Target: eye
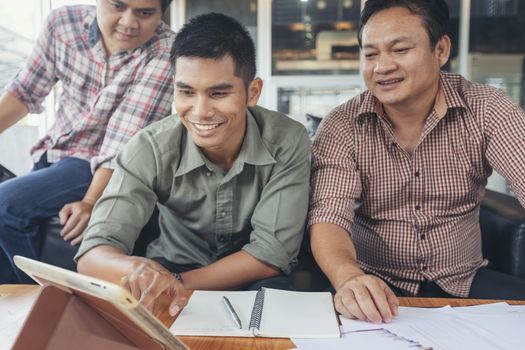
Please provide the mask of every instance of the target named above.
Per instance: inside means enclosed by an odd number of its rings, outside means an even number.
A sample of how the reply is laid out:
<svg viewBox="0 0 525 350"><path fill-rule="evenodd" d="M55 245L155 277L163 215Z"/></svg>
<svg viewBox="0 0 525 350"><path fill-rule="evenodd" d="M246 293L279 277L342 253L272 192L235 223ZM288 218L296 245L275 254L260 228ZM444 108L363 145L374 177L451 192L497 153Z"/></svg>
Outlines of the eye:
<svg viewBox="0 0 525 350"><path fill-rule="evenodd" d="M407 53L409 50L409 48L398 48L394 50L395 53L404 54L402 53Z"/></svg>
<svg viewBox="0 0 525 350"><path fill-rule="evenodd" d="M220 91L216 91L211 93L212 97L217 98L221 98L226 96L229 94L226 92Z"/></svg>
<svg viewBox="0 0 525 350"><path fill-rule="evenodd" d="M156 11L147 10L143 10L145 11L139 11L138 15L143 18L151 17L155 12Z"/></svg>
<svg viewBox="0 0 525 350"><path fill-rule="evenodd" d="M119 10L124 8L123 4L122 4L118 2L110 1L109 5L115 9Z"/></svg>
<svg viewBox="0 0 525 350"><path fill-rule="evenodd" d="M193 91L188 89L178 89L177 92L180 95L187 96L191 96L193 95Z"/></svg>
<svg viewBox="0 0 525 350"><path fill-rule="evenodd" d="M377 53L365 53L364 55L365 59L369 60L375 58L377 55Z"/></svg>

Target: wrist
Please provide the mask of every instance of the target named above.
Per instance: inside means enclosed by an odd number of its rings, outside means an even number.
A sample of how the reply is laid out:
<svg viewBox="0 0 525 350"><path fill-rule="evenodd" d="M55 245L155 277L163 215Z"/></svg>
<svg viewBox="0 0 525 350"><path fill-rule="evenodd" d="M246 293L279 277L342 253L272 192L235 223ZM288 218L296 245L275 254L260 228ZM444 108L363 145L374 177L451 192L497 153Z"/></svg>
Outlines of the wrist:
<svg viewBox="0 0 525 350"><path fill-rule="evenodd" d="M182 279L182 275L180 273L176 272L171 272L172 276L174 276L177 281L181 283L183 282Z"/></svg>

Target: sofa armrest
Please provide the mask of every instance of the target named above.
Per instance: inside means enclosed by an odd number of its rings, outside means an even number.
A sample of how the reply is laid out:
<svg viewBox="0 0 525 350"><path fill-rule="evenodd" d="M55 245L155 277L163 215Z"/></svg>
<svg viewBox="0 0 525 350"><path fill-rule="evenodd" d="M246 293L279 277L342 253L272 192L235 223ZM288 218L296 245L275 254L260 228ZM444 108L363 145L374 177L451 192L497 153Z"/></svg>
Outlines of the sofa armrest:
<svg viewBox="0 0 525 350"><path fill-rule="evenodd" d="M502 272L525 279L525 210L520 204L517 199L511 196L488 190L480 207L480 224L482 236L482 242L483 256L489 260L493 269Z"/></svg>

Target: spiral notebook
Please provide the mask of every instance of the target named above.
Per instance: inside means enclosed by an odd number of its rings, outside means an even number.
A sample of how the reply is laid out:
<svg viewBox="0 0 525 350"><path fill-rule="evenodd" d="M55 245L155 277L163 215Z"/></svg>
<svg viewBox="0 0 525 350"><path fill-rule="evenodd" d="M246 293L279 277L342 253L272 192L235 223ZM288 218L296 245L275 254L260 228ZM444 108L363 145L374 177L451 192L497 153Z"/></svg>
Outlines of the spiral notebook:
<svg viewBox="0 0 525 350"><path fill-rule="evenodd" d="M259 291L195 291L187 304L169 330L176 335L209 336L252 337L297 338L337 338L341 336L331 294L327 292L295 292L264 288ZM223 295L228 298L240 319L242 328L238 328L222 302Z"/></svg>

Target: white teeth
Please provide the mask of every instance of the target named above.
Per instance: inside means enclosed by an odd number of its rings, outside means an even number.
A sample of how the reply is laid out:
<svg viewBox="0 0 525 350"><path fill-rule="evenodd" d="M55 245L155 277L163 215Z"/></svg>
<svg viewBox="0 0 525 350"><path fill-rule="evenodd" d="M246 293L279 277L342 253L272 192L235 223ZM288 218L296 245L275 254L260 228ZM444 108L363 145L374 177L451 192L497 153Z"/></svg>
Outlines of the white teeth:
<svg viewBox="0 0 525 350"><path fill-rule="evenodd" d="M379 84L383 85L387 85L397 83L403 80L401 79L395 79L391 80L385 81L380 81Z"/></svg>
<svg viewBox="0 0 525 350"><path fill-rule="evenodd" d="M219 126L219 124L201 124L193 123L193 124L197 129L202 130L211 130Z"/></svg>

